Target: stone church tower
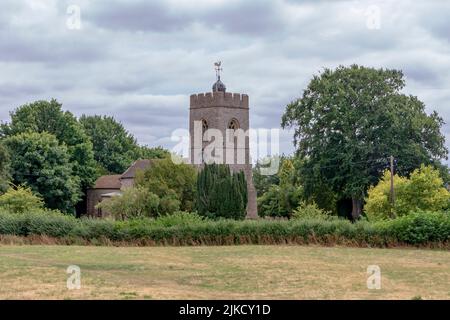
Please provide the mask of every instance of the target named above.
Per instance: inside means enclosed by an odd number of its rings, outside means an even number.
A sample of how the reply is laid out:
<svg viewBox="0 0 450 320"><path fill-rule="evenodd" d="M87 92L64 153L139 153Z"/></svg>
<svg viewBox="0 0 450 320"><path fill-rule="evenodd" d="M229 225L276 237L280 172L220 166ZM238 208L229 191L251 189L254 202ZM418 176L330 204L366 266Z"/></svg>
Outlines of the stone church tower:
<svg viewBox="0 0 450 320"><path fill-rule="evenodd" d="M191 163L201 166L204 162L227 163L233 172L243 171L246 177L248 194L247 213L247 218L257 218L256 190L255 190L252 179L252 166L250 157L249 138L249 98L247 94L232 93L226 92L226 88L220 79L220 63L216 64L217 79L212 88L212 92L195 94L190 96L190 117L189 121L190 139L190 153Z"/></svg>

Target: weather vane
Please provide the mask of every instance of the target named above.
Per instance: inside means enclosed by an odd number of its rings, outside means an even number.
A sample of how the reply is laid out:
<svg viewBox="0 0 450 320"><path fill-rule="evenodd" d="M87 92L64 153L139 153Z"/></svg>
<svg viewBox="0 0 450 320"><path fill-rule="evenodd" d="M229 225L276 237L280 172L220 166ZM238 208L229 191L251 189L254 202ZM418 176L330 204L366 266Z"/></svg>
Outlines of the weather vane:
<svg viewBox="0 0 450 320"><path fill-rule="evenodd" d="M220 80L220 73L223 69L221 68L221 64L222 62L220 61L218 61L214 63L216 74L217 79Z"/></svg>

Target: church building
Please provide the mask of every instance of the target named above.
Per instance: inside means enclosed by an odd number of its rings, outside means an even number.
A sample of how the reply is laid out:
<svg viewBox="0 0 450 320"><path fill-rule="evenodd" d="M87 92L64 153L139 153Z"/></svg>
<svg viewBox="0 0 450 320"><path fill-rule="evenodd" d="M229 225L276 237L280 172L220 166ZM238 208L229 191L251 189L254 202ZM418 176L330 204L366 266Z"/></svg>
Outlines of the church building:
<svg viewBox="0 0 450 320"><path fill-rule="evenodd" d="M257 218L256 191L253 184L252 175L252 165L250 157L249 134L249 98L247 94L233 93L227 92L225 84L220 80L220 62L215 64L217 78L212 88L212 92L193 94L190 97L189 128L190 136L190 163L200 169L204 163L212 162L228 164L232 172L243 171L246 177L248 194L247 213L247 218ZM137 161L121 175L110 175L100 177L96 182L94 187L88 190L87 199L87 215L102 217L106 215L94 207L100 202L104 201L113 196L120 195L122 189L133 185L136 170L144 170L156 160L143 159Z"/></svg>
<svg viewBox="0 0 450 320"><path fill-rule="evenodd" d="M217 79L212 88L212 92L193 94L190 97L190 112L189 121L190 143L190 157L191 163L201 167L202 163L207 162L223 163L228 164L233 172L243 171L246 177L247 183L248 198L247 209L247 218L257 218L256 190L253 184L252 173L252 165L250 155L249 130L250 126L249 117L249 98L247 94L235 93L227 92L225 84L220 80L220 61L216 65L216 75ZM218 143L218 135L222 138ZM208 147L214 144L214 148ZM209 130L213 133L208 134Z"/></svg>

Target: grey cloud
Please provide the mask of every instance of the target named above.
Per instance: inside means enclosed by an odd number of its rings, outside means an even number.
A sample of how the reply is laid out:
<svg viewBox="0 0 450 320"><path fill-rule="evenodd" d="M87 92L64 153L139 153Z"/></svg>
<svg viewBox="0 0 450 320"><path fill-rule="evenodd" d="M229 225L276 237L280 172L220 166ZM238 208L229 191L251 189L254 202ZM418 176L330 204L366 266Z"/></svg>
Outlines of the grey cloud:
<svg viewBox="0 0 450 320"><path fill-rule="evenodd" d="M284 29L283 20L279 8L274 1L258 1L256 2L245 2L233 5L227 4L222 8L209 12L202 17L203 21L207 23L207 25L218 26L222 28L224 32L228 32L240 34L259 35L263 36L269 34L278 33Z"/></svg>
<svg viewBox="0 0 450 320"><path fill-rule="evenodd" d="M193 4L191 10L179 10L176 6L172 7L162 1L134 1L130 2L120 1L113 2L100 1L83 12L89 22L100 27L117 31L123 30L132 31L173 32L178 32L196 23L204 24L208 28L214 28L221 32L227 32L254 35L272 34L283 29L283 20L275 2L264 0L266 1L236 2L225 3L219 6L205 7L197 7Z"/></svg>
<svg viewBox="0 0 450 320"><path fill-rule="evenodd" d="M209 4L206 0L200 5L190 5L186 0L182 6L174 1L108 1L67 0L55 2L56 7L51 7L52 2L40 2L38 8L34 8L24 1L3 1L0 5L0 118L7 121L9 111L23 103L55 97L69 110L78 116L84 113L114 115L143 144L171 146L170 135L174 129L188 127L189 94L209 91L214 80L213 61L222 60L224 69L222 78L230 91L249 93L251 109L251 126L258 128L279 128L281 116L287 103L300 96L311 77L325 67L333 68L341 64L357 63L369 66L402 69L407 77L407 92L416 95L426 103L428 112L435 108L448 123L450 118L448 103L450 96L450 63L447 14L448 6L445 2L383 1L226 1ZM382 10L381 30L368 30L363 9L370 4L378 4ZM65 26L67 5L75 3L81 6L82 30L70 31ZM292 152L292 134L283 131L281 139L282 153ZM443 128L445 135L450 136L450 125Z"/></svg>
<svg viewBox="0 0 450 320"><path fill-rule="evenodd" d="M160 1L130 1L132 2L118 1L114 2L108 1L100 1L89 9L84 11L84 16L92 23L100 27L114 30L151 31L173 31L181 29L187 25L191 19L183 13L177 13L171 12L167 5Z"/></svg>

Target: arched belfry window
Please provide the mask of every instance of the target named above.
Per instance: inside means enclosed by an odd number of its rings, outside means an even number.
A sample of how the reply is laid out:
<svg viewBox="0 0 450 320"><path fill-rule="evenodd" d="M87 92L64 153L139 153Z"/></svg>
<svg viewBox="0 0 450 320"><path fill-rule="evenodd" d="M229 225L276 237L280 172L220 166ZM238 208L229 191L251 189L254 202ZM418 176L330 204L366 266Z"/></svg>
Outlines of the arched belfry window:
<svg viewBox="0 0 450 320"><path fill-rule="evenodd" d="M205 130L208 130L208 124L206 120L204 119L202 119L202 131L203 133L207 131Z"/></svg>
<svg viewBox="0 0 450 320"><path fill-rule="evenodd" d="M205 133L208 129L209 128L208 123L205 119L200 120L202 121L202 141L207 141L205 134Z"/></svg>
<svg viewBox="0 0 450 320"><path fill-rule="evenodd" d="M229 123L228 125L228 129L235 130L239 129L239 124L237 120L236 119L232 119Z"/></svg>

